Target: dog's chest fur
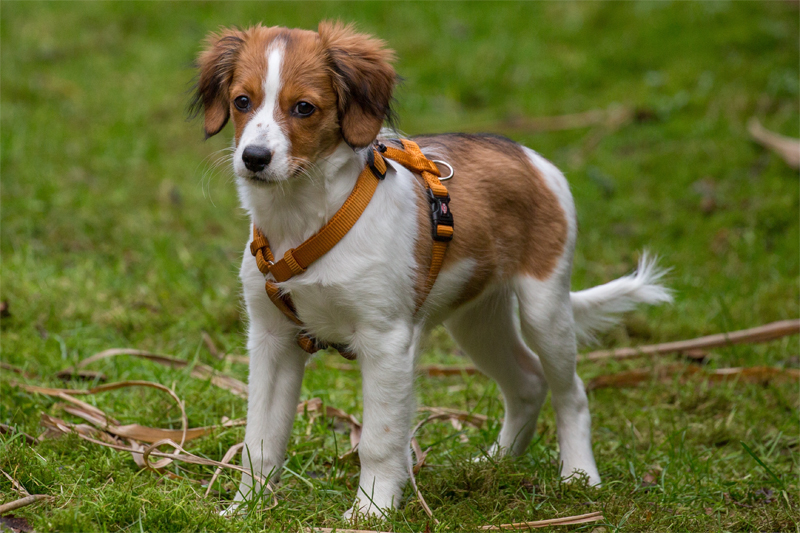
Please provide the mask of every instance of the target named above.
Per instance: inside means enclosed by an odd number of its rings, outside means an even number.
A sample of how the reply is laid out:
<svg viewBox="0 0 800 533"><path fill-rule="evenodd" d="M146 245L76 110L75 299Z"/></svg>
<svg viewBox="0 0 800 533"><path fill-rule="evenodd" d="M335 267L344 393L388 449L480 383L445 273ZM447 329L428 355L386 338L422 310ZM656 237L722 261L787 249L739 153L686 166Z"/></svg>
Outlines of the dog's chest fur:
<svg viewBox="0 0 800 533"><path fill-rule="evenodd" d="M419 233L415 188L420 186L413 175L398 165L393 166L379 185L372 200L354 227L327 253L310 266L306 272L278 285L290 294L309 333L326 342L350 345L359 331L367 329L374 331L388 330L396 324L399 317L407 316L414 306L417 265L415 246ZM329 158L328 166L339 166L342 183L336 183L337 172L326 169L334 177L303 185L289 192L282 201L276 201L275 195L253 195L251 187L242 199L245 207L268 238L275 256L282 257L286 250L296 246L316 232L330 218L352 189L353 165L357 168L362 164L360 157L351 162L343 152ZM269 301L264 290L264 279L248 249L244 255L241 272L248 312L279 322L286 322L285 318ZM285 221L299 213L307 213L290 224ZM319 206L333 206L330 210Z"/></svg>

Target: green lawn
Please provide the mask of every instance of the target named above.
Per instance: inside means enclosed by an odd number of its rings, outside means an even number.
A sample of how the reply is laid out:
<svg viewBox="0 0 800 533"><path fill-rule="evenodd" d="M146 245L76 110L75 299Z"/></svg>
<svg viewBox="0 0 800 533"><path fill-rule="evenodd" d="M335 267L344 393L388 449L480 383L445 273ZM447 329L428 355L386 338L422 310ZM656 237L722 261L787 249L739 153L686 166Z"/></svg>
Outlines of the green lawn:
<svg viewBox="0 0 800 533"><path fill-rule="evenodd" d="M400 128L409 134L482 129L503 132L543 154L566 172L576 199L580 227L572 285L582 289L629 272L645 247L661 256L677 299L672 306L637 311L601 340L604 346L636 345L729 331L800 316L800 193L797 171L749 140L745 122L756 115L768 129L797 138L800 127L800 21L797 2L500 3L3 2L0 8L1 299L8 301L10 315L0 319L3 362L24 369L32 378L2 371L0 421L37 437L41 412L76 422L52 398L25 392L9 383L13 379L41 385L82 388L92 383L58 381L55 372L110 347L136 347L203 363L246 381L247 366L213 358L200 340L206 330L226 352L244 355L244 321L236 272L249 224L238 204L224 149L230 145L231 129L204 143L200 121L185 122L193 59L206 33L225 25L270 24L314 28L321 18L341 18L385 39L398 53L397 69L405 80L396 94ZM418 379L419 405L452 407L490 416L481 430L432 423L421 430L420 444L432 450L417 482L441 525L433 525L408 487L406 506L387 517L394 531L474 530L478 526L604 511L605 522L582 526L585 531L798 531L800 521L800 401L797 382L709 384L698 379L590 392L595 450L604 485L600 490L559 483L554 415L548 404L540 418L537 439L523 458L498 462L472 462L496 437L503 406L496 386L483 376ZM232 497L239 475L225 473L208 498L200 485L139 470L130 456L70 436L29 446L18 436L0 435L0 467L30 491L54 498L14 512L40 531L295 531L308 526L347 527L341 517L356 494L358 465L337 458L349 444L345 429L329 419L304 415L297 418L277 507L235 519L218 518L217 511ZM181 371L125 356L92 365L111 380L151 380L172 388L185 403L191 427L245 416L246 401ZM82 398L123 422L178 428L181 418L167 395L154 390L126 389ZM301 394L360 416L359 373L330 367L343 361L326 353L309 368ZM636 120L615 130L601 127L537 133L503 129L508 120L579 112L617 105L636 110ZM767 344L712 350L709 369L742 366L798 367L798 339L792 337ZM670 356L619 363L582 363L578 371L584 379L629 369L691 363ZM189 451L217 460L245 434L237 426L188 443ZM465 364L443 333L437 332L422 359L427 363ZM171 470L193 480L208 480L214 469L181 464ZM0 475L0 503L16 499L10 481ZM641 482L652 471L653 485Z"/></svg>

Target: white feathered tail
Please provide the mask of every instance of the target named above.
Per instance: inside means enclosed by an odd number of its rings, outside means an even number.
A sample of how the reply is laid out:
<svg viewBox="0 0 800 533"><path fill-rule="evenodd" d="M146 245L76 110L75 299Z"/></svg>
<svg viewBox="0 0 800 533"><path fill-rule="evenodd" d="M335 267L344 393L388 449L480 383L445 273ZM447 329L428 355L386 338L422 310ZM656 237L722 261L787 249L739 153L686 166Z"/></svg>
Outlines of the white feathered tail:
<svg viewBox="0 0 800 533"><path fill-rule="evenodd" d="M645 252L640 259L637 270L631 274L605 284L588 289L571 293L571 298L577 341L584 345L592 343L596 338L596 334L608 330L621 320L621 314L633 309L639 304L658 304L672 301L671 291L659 282L668 270L657 267L657 257L651 257Z"/></svg>

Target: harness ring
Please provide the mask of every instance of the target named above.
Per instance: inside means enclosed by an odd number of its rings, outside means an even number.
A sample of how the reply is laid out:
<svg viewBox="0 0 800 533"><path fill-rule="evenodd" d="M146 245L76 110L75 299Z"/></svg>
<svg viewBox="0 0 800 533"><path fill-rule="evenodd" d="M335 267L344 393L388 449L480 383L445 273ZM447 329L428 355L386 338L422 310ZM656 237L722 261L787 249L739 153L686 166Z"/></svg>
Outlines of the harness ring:
<svg viewBox="0 0 800 533"><path fill-rule="evenodd" d="M445 161L432 159L432 162L441 164L445 166L450 169L450 173L448 176L444 177L438 177L439 181L445 181L451 179L454 175L454 170L453 166L446 162Z"/></svg>

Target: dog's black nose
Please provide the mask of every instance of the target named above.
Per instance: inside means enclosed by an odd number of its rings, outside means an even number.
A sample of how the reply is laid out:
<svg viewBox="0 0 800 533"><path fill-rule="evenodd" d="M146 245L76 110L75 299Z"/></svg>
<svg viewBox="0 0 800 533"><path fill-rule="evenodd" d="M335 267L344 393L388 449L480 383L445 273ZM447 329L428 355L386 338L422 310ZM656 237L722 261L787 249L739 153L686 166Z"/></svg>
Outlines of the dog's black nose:
<svg viewBox="0 0 800 533"><path fill-rule="evenodd" d="M242 154L242 159L247 169L253 172L258 172L264 169L270 162L272 154L270 150L263 146L251 145L246 147Z"/></svg>

